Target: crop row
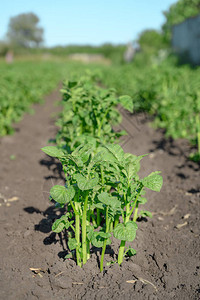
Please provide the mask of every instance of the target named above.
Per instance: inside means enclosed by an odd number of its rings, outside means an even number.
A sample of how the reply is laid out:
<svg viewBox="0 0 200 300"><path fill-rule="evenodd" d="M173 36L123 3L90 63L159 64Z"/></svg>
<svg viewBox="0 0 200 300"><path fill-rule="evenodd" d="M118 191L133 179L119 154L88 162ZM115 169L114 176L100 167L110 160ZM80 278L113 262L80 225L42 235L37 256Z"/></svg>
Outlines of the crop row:
<svg viewBox="0 0 200 300"><path fill-rule="evenodd" d="M1 72L0 77L0 87L1 85L0 94L0 136L10 134L14 131L12 125L16 122L20 121L23 116L24 112L31 112L33 111L30 107L32 103L36 103L41 102L44 95L48 93L56 87L58 83L62 78L65 71L66 66L58 62L16 62L10 65L2 63L0 65Z"/></svg>
<svg viewBox="0 0 200 300"><path fill-rule="evenodd" d="M128 93L133 98L134 110L137 111L146 111L155 117L154 121L155 127L164 128L167 136L171 136L173 138L187 138L192 144L196 144L198 148L198 153L196 159L200 158L200 68L193 69L188 66L176 66L171 60L167 59L158 65L140 65L138 66L133 64L121 66L114 66L108 69L103 70L103 74L102 78L103 82L106 86L112 86L116 89L118 94Z"/></svg>
<svg viewBox="0 0 200 300"><path fill-rule="evenodd" d="M67 230L68 248L69 252L66 258L76 259L78 267L84 265L90 257L92 247L101 248L100 270L102 271L104 266L104 257L107 245L111 244L111 237L120 240L120 244L117 261L118 265L122 263L125 256L135 255L136 251L131 247L126 247L126 242L132 242L135 238L138 226L136 222L139 216L151 216L150 212L137 209L146 202L145 187L155 191L160 191L162 184L162 178L159 172L154 172L142 179L139 178L140 160L147 155L137 156L130 153L126 153L116 141L124 133L113 131L113 125L119 124L121 117L117 109L118 104L132 112L132 99L128 96L117 97L114 89L104 89L94 84L92 76L86 75L77 81L65 82L62 90L63 96L63 109L57 123L61 127L55 139L58 145L41 148L45 153L60 160L65 176L65 186L59 185L53 186L50 191L50 199L55 201L56 208L65 208L65 212L53 223L52 230L57 233Z"/></svg>

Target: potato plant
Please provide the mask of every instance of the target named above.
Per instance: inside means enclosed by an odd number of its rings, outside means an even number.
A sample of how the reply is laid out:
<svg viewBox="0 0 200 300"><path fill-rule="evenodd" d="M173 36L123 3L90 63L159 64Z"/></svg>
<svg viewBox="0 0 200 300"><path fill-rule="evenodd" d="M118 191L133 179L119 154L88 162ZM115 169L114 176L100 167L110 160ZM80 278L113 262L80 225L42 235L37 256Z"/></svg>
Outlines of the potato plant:
<svg viewBox="0 0 200 300"><path fill-rule="evenodd" d="M34 112L30 104L42 102L43 96L55 89L57 84L62 77L65 67L61 63L57 62L28 62L18 61L8 66L7 64L0 62L1 73L0 78L0 87L1 85L0 94L0 137L14 132L13 123L19 122L22 118L25 112Z"/></svg>
<svg viewBox="0 0 200 300"><path fill-rule="evenodd" d="M73 234L68 234L68 247L71 252L66 256L75 258L78 266L84 265L90 257L91 246L102 248L100 266L100 270L103 270L106 246L111 244L111 237L121 240L118 255L118 265L122 263L125 255L133 255L137 252L132 248L125 249L126 241L131 242L135 239L137 227L138 210L139 206L146 203L145 187L155 191L160 191L162 184L162 178L159 172L154 172L142 179L139 178L140 160L147 155L137 156L124 152L120 145L113 142L123 133L116 133L112 128L113 124L118 124L121 118L116 106L120 104L131 111L133 109L131 97L127 96L117 98L113 90L102 89L93 84L90 77L84 77L78 82L68 82L62 90L63 94L64 108L59 120L60 130L56 138L57 146L49 146L42 148L45 153L60 160L65 176L66 181L65 186L56 185L50 189L50 198L55 201L57 207L65 207L66 213L54 222L52 228L54 232L59 233L63 230L71 230ZM139 214L143 216L151 216L150 212L142 210Z"/></svg>
<svg viewBox="0 0 200 300"><path fill-rule="evenodd" d="M91 75L80 77L80 80L71 82L69 81L65 82L61 91L63 94L63 102L62 100L63 109L57 122L60 129L56 137L57 144L61 146L68 146L68 150L70 151L77 147L80 144L87 142L95 142L99 143L116 142L117 139L125 133L124 131L119 132L113 131L113 126L118 125L121 121L121 115L117 109L117 105L120 104L125 108L131 112L133 112L133 104L131 98L128 96L122 96L117 98L114 89L105 89L93 84L93 79Z"/></svg>
<svg viewBox="0 0 200 300"><path fill-rule="evenodd" d="M145 65L143 61L138 66L136 62L130 65L118 66L113 66L104 70L102 68L102 83L106 85L115 87L117 91L120 95L126 92L132 97L135 111L145 111L154 116L154 126L165 129L166 136L171 137L175 139L180 138L188 139L192 144L197 146L197 151L199 151L190 157L196 160L200 160L200 154L199 121L198 121L200 114L200 68L192 68L188 66L177 66L172 59L168 58L158 65Z"/></svg>
<svg viewBox="0 0 200 300"><path fill-rule="evenodd" d="M119 145L113 144L103 145L94 150L92 144L81 145L69 154L54 146L48 146L41 149L50 156L58 158L62 164L66 180L66 186L56 185L50 189L50 197L56 202L58 206L66 208L66 214L54 222L52 229L58 233L65 229L71 228L74 234L68 241L68 247L72 252L76 249L76 259L77 263L80 267L87 262L90 257L90 253L91 245L102 249L100 268L102 272L106 246L111 243L111 236L121 241L118 256L118 264L122 264L125 253L125 247L126 241L131 242L135 239L137 227L136 221L138 216L138 207L146 202L144 197L145 187L155 191L160 191L162 184L162 178L158 172L154 172L142 179L139 178L138 173L140 166L140 160L145 156L136 156L129 153L125 153ZM127 252L135 254L135 249L129 248ZM97 222L100 215L100 223ZM100 214L98 217L98 210L100 210ZM149 212L142 212L148 214Z"/></svg>

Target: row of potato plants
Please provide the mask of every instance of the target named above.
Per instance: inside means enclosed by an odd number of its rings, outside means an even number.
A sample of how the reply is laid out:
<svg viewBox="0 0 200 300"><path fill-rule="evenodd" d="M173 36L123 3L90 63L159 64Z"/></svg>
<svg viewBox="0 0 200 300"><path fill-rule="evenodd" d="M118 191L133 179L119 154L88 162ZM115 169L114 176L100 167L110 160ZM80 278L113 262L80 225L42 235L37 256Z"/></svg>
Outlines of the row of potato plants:
<svg viewBox="0 0 200 300"><path fill-rule="evenodd" d="M1 73L0 76L0 87L1 85L0 94L0 137L14 132L13 123L19 122L22 118L25 112L34 112L30 104L42 102L43 96L53 90L56 86L62 76L63 71L60 63L54 62L43 62L19 61L9 65L2 62L0 64Z"/></svg>
<svg viewBox="0 0 200 300"><path fill-rule="evenodd" d="M127 96L116 97L114 89L104 89L93 83L93 78L87 75L76 82L66 82L62 90L63 96L63 110L57 123L61 126L56 138L57 145L44 147L43 151L50 156L59 159L62 165L66 181L65 186L57 185L53 186L50 191L50 198L56 202L56 207L61 208L65 207L65 213L53 223L52 230L57 233L67 229L68 235L68 247L70 252L65 258L74 258L80 267L85 264L90 257L91 247L102 248L100 264L100 271L103 271L106 246L111 244L111 237L120 240L120 244L117 261L119 265L123 262L124 257L135 255L136 251L131 247L126 247L126 242L131 242L135 239L138 226L136 222L139 216L151 216L150 212L142 210L138 213L139 206L146 203L145 188L155 191L160 191L162 184L162 178L159 172L154 172L142 179L139 178L140 160L147 155L138 156L125 152L116 141L123 133L114 131L112 126L120 123L121 118L117 108L119 104L131 111L133 110L131 97Z"/></svg>
<svg viewBox="0 0 200 300"><path fill-rule="evenodd" d="M165 130L166 136L171 137L175 139L180 138L187 138L191 143L197 147L197 152L190 156L193 160L200 161L200 67L192 68L188 66L177 66L174 61L168 58L158 65L152 65L145 66L144 64L138 65L133 62L133 64L121 66L112 66L110 69L102 68L102 83L115 87L118 93L122 94L126 91L133 98L134 108L137 111L146 111L154 116L154 125Z"/></svg>

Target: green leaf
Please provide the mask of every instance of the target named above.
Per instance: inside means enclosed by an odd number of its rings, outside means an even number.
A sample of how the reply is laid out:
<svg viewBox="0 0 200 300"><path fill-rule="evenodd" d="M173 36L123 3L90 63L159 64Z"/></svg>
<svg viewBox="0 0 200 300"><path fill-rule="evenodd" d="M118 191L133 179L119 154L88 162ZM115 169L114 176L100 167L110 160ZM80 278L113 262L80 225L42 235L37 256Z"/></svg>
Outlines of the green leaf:
<svg viewBox="0 0 200 300"><path fill-rule="evenodd" d="M138 200L138 203L143 205L144 204L147 202L147 199L144 197L139 196L137 202Z"/></svg>
<svg viewBox="0 0 200 300"><path fill-rule="evenodd" d="M121 207L121 203L117 198L112 196L106 192L102 192L102 193L98 195L98 198L100 202L108 206L109 206L114 210L120 209Z"/></svg>
<svg viewBox="0 0 200 300"><path fill-rule="evenodd" d="M77 245L77 242L75 238L72 238L68 240L68 246L70 250L72 250L76 249Z"/></svg>
<svg viewBox="0 0 200 300"><path fill-rule="evenodd" d="M48 146L41 148L41 150L50 156L53 157L59 158L64 156L64 155L63 151L58 148L59 147L53 146Z"/></svg>
<svg viewBox="0 0 200 300"><path fill-rule="evenodd" d="M131 112L132 114L133 110L133 101L131 97L127 95L122 95L124 96L120 96L119 99L120 104L127 110Z"/></svg>
<svg viewBox="0 0 200 300"><path fill-rule="evenodd" d="M156 172L152 172L151 174L146 177L142 179L142 184L146 187L154 191L155 191L159 192L161 189L163 183L163 179L162 176L158 175L162 172L157 171Z"/></svg>
<svg viewBox="0 0 200 300"><path fill-rule="evenodd" d="M63 222L63 221L59 219L55 221L52 226L52 231L58 233L60 233L65 227L65 222Z"/></svg>
<svg viewBox="0 0 200 300"><path fill-rule="evenodd" d="M64 228L67 229L71 226L71 223L72 225L74 221L70 221L69 223L68 219L68 215L69 215L68 213L64 215L60 218L55 221L52 226L52 231L57 232L55 233L60 233Z"/></svg>
<svg viewBox="0 0 200 300"><path fill-rule="evenodd" d="M144 217L148 217L152 218L152 213L148 211L144 210L142 210L139 212L139 216Z"/></svg>
<svg viewBox="0 0 200 300"><path fill-rule="evenodd" d="M51 188L50 193L51 197L57 202L61 204L65 204L69 202L74 198L75 194L75 190L73 186L71 186L68 188L58 185L56 185Z"/></svg>
<svg viewBox="0 0 200 300"><path fill-rule="evenodd" d="M65 259L71 259L73 257L72 253L67 254L64 258Z"/></svg>
<svg viewBox="0 0 200 300"><path fill-rule="evenodd" d="M111 234L107 232L108 233L102 232L98 232L98 233L102 238L107 239L111 237Z"/></svg>
<svg viewBox="0 0 200 300"><path fill-rule="evenodd" d="M113 159L111 161L114 159L118 161L119 162L123 161L124 157L124 152L121 146L117 144L109 144L111 145L106 145L105 147L108 151L111 155L112 153Z"/></svg>
<svg viewBox="0 0 200 300"><path fill-rule="evenodd" d="M136 253L137 253L135 249L134 249L129 246L129 247L125 253L125 255L128 255L130 257L136 255Z"/></svg>
<svg viewBox="0 0 200 300"><path fill-rule="evenodd" d="M90 225L89 224L86 228L87 236L88 240L91 241L94 231L94 226Z"/></svg>
<svg viewBox="0 0 200 300"><path fill-rule="evenodd" d="M75 174L74 176L75 180L76 178L77 184L80 190L88 190L92 189L97 185L99 180L98 175L99 174L95 173L94 177L90 179L88 179L81 174L79 173L80 174Z"/></svg>
<svg viewBox="0 0 200 300"><path fill-rule="evenodd" d="M77 82L73 81L75 82L69 81L68 82L68 87L71 88L75 87L77 84Z"/></svg>
<svg viewBox="0 0 200 300"><path fill-rule="evenodd" d="M136 231L138 227L136 223L132 221L130 221L125 224L118 224L115 228L113 232L115 238L119 239L120 240L132 242L135 239L136 235Z"/></svg>
<svg viewBox="0 0 200 300"><path fill-rule="evenodd" d="M111 244L111 241L109 237L111 236L111 234L102 232L93 232L93 234L91 240L92 245L98 248L99 248L103 247L104 239L107 239L107 243L106 243L107 245Z"/></svg>
<svg viewBox="0 0 200 300"><path fill-rule="evenodd" d="M129 153L125 153L124 157L125 159L124 164L124 168L126 172L126 173L123 171L128 178L132 178L133 176L137 174L140 169L140 160L144 157L148 155L148 154L143 155L139 156L134 155Z"/></svg>
<svg viewBox="0 0 200 300"><path fill-rule="evenodd" d="M103 203L94 203L94 207L99 209L104 210L105 207L104 207Z"/></svg>

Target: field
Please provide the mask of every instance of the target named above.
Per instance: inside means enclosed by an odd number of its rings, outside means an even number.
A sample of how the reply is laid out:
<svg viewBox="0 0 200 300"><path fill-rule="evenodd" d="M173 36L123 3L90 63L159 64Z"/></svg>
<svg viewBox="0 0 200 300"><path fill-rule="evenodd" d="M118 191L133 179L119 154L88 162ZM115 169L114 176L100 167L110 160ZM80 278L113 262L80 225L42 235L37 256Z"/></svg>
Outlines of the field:
<svg viewBox="0 0 200 300"><path fill-rule="evenodd" d="M0 178L1 252L3 256L1 271L1 299L162 299L199 299L200 294L199 233L200 186L199 182L200 120L199 68L192 69L188 66L177 66L170 60L150 66L132 65L88 65L66 61L30 62L17 62L11 65L0 64L2 70L0 82L3 87L0 92L0 149L1 169ZM123 225L129 233L129 237L115 229ZM145 202L140 187L148 188ZM124 244L135 248L126 253L122 245ZM75 196L71 197L68 192L70 188L74 189ZM65 216L66 211L70 212L68 218L57 221ZM149 154L142 158L140 171L140 155ZM87 236L84 241L84 229L87 229ZM59 186L59 193L55 193L55 186ZM133 233L137 225L136 238ZM118 142L124 150L116 146ZM132 226L130 233L127 224ZM150 175L154 171L162 172ZM55 201L49 201L49 195ZM145 211L141 210L143 202ZM118 174L120 179L116 180Z"/></svg>

